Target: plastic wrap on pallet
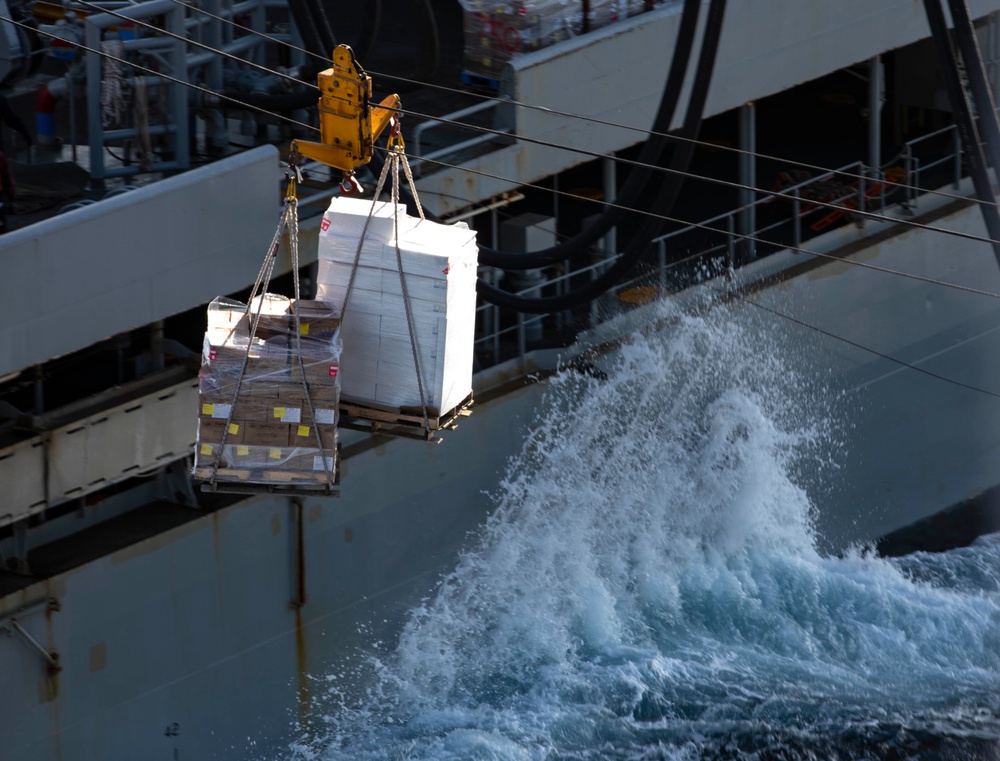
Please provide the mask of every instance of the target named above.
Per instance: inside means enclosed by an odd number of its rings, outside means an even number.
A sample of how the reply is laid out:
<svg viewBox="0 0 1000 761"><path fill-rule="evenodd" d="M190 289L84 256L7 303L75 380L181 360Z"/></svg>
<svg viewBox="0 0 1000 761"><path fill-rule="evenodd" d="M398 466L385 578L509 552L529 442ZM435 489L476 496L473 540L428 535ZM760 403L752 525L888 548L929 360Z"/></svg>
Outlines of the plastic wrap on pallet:
<svg viewBox="0 0 1000 761"><path fill-rule="evenodd" d="M475 289L478 255L475 233L465 225L444 225L411 217L401 218L398 238L427 406L441 414L455 408L471 394L476 299ZM401 286L393 230L391 226L368 227L342 331L347 368L342 389L345 400L391 408L420 407L420 396ZM371 210L371 202L337 197L326 213L319 243L318 297L339 307L343 305L357 247L357 217ZM383 215L392 215L390 205L383 205Z"/></svg>
<svg viewBox="0 0 1000 761"><path fill-rule="evenodd" d="M248 317L246 304L220 297L209 305L199 381L198 433L195 448L195 478L229 482L262 483L292 486L326 484L328 471L334 473L340 394L340 359L342 351L339 316L333 307L320 300L293 300L268 293L251 303ZM255 332L252 324L259 309ZM303 373L311 406L307 401Z"/></svg>

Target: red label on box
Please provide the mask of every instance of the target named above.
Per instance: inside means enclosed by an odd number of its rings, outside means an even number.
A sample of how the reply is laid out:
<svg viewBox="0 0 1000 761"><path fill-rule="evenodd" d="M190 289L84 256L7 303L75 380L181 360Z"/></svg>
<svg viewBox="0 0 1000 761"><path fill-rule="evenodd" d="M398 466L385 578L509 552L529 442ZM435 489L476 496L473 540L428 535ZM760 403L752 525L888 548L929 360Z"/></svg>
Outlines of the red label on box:
<svg viewBox="0 0 1000 761"><path fill-rule="evenodd" d="M210 361L215 361L217 358L217 350L215 349L210 349L209 352L208 356Z"/></svg>
<svg viewBox="0 0 1000 761"><path fill-rule="evenodd" d="M447 276L449 274L450 270L450 265L444 268L444 270L442 270L443 274Z"/></svg>
<svg viewBox="0 0 1000 761"><path fill-rule="evenodd" d="M324 217L321 222L321 231L325 232L329 228L331 223L330 223L329 219L328 219Z"/></svg>
<svg viewBox="0 0 1000 761"><path fill-rule="evenodd" d="M338 375L339 369L337 365L329 365L329 377L335 378Z"/></svg>

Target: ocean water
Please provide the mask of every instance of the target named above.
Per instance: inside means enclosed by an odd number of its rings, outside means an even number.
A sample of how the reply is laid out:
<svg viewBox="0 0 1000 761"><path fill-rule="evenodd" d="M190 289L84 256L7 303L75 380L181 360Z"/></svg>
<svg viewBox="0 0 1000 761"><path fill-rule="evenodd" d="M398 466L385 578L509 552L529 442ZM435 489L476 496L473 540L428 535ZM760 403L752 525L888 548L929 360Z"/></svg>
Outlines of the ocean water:
<svg viewBox="0 0 1000 761"><path fill-rule="evenodd" d="M949 552L884 559L862 546L834 555L821 553L804 479L837 480L847 405L818 387L823 375L782 355L784 341L768 326L718 306L701 314L676 314L668 330L634 338L603 377L568 371L551 381L544 410L495 493L496 511L436 590L411 611L398 641L357 652L350 667L321 677L328 713L288 754L291 759L498 759L1000 759L1000 535Z"/></svg>

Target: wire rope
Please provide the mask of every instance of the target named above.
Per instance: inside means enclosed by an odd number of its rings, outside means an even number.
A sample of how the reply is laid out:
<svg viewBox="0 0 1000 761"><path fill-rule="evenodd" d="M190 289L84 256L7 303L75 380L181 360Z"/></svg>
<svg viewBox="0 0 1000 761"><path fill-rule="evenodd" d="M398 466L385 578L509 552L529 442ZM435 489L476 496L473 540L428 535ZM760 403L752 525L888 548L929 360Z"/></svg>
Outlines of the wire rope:
<svg viewBox="0 0 1000 761"><path fill-rule="evenodd" d="M859 181L870 182L872 177L790 159L703 141L653 129L640 128L499 97L473 93L433 83L424 83L399 76L372 72L381 77L429 87L458 94L469 95L564 117L642 133L650 137L659 137L667 140L727 151L770 161L781 162ZM616 162L661 172L670 172L667 168L653 166L648 162L626 159L620 156L581 149L519 135L517 140L588 155L594 159L608 159ZM243 26L232 20L180 0L172 0L174 3L231 25L240 30L324 61L325 57L291 43ZM201 48L316 90L316 86L279 71L245 60L221 50L160 29L144 22L135 22L163 34L189 42ZM771 190L700 175L689 175L694 179L709 181L758 194L796 201L797 196L786 191ZM500 136L509 136L506 132L409 110L398 107L397 113ZM981 204L990 203L977 197L970 198L938 189L924 190L916 186L894 182L896 188L910 191L915 190L931 195ZM494 265L509 269L528 269L543 265L533 264L521 254L508 254ZM220 94L223 98L278 118L285 118L281 114ZM838 203L807 199L811 205L838 210L845 208ZM604 234L597 228L587 234L585 246L591 244ZM549 252L549 264L565 259L564 252ZM855 209L852 213L866 215L875 220L882 219L877 213ZM484 247L485 260L490 261L494 254L502 254ZM132 21L130 17L102 8L102 12ZM76 0L85 6L101 8L85 0ZM885 166L890 166L900 157L898 155ZM569 246L572 239L557 245ZM994 242L988 238L980 238L984 242ZM907 224L906 220L897 220L901 224ZM536 256L541 252L531 252Z"/></svg>
<svg viewBox="0 0 1000 761"><path fill-rule="evenodd" d="M970 293L1000 299L1000 293L984 290L914 274L882 267L865 262L847 259L834 255L776 241L768 240L751 234L732 232L724 228L713 227L705 223L692 222L650 212L639 212L651 216L658 216L663 220L710 232L732 237L736 239L780 247L787 250L832 261L836 261L884 273L894 275ZM582 201L594 201L592 199L576 195L566 191L525 183L523 187L549 192ZM446 164L449 168L461 169L493 179L504 180L505 178L477 170ZM927 231L936 231L948 234L954 232L944 229L926 227ZM970 234L969 238L977 241L984 240ZM696 254L688 259L695 258L703 254ZM892 223L898 222L893 218L888 218ZM599 203L613 203L604 201L595 201Z"/></svg>
<svg viewBox="0 0 1000 761"><path fill-rule="evenodd" d="M809 323L747 298L745 302L757 308L816 332L834 339L904 367L915 371L935 379L940 380L955 386L1000 399L1000 393L996 392L949 378L896 358L872 348Z"/></svg>
<svg viewBox="0 0 1000 761"><path fill-rule="evenodd" d="M491 100L499 103L615 128L641 133L647 136L655 136L678 142L691 142L698 146L804 168L826 174L835 174L859 181L870 181L872 177L831 168L797 160L680 136L672 133L618 123L590 116L563 111L546 106L517 101L505 96L496 96L464 90L437 83L423 82L402 76L367 70L371 74L384 79L396 80L416 87L421 86L468 97L478 98L482 101ZM231 20L180 0L170 0L173 2L278 44L327 62L325 57L288 42L240 25ZM917 186L894 183L898 188L959 200L970 200L966 197L938 189L925 190ZM441 118L400 109L399 113L448 123L474 130L486 130L481 126L460 122L448 122ZM893 159L882 166L892 166L902 156L898 153ZM601 157L618 160L615 155L599 154ZM977 198L974 203L990 203ZM762 189L755 189L756 192L771 193Z"/></svg>
<svg viewBox="0 0 1000 761"><path fill-rule="evenodd" d="M223 50L179 34L175 33L152 24L103 7L87 0L73 0L74 3L129 22L154 31L159 35L179 40L196 47L235 61L241 64L258 70L293 82L301 86L318 91L319 87L313 83L300 80L293 76L243 58ZM246 26L235 25L240 29L247 30ZM118 60L126 60L122 58Z"/></svg>
<svg viewBox="0 0 1000 761"><path fill-rule="evenodd" d="M219 93L208 88L154 70L137 63L105 53L81 43L74 42L73 46L85 51L109 58L132 67L149 75L177 84L182 85L203 93L226 100L244 108L262 113L275 118L280 119L314 132L320 132L319 128L240 100L234 97ZM0 21L8 22L50 38L66 42L66 40L56 35L27 25L5 16L0 16Z"/></svg>
<svg viewBox="0 0 1000 761"><path fill-rule="evenodd" d="M785 248L809 255L841 261L883 272L1000 299L1000 294L872 265L854 260L848 260L799 247L780 244L747 234L731 232L703 224L678 219L664 215L651 214L664 220L708 231L730 235L736 238L771 245L781 245ZM118 61L146 73L231 102L238 106L280 119L314 132L320 132L317 127L296 120L282 114L278 114L206 88L153 70L131 61L113 56L80 43L73 43L79 49ZM521 182L467 167L458 166L434 159L422 159L440 166L476 174L489 178L580 200L609 205L616 205L612 202L588 198L552 188ZM906 224L927 231L937 232L979 242L994 243L992 239L967 233L922 224L914 221L876 215L875 218L895 224ZM9 17L0 16L0 20L53 39L64 40L56 35L30 26ZM966 203L972 201L968 197L940 194ZM621 207L626 211L649 215L651 213L626 207ZM279 43L288 44L258 32L253 33ZM176 3L197 10L201 10L179 0L171 0ZM734 187L754 188L733 183ZM240 29L252 31L237 24ZM215 17L233 24L220 16Z"/></svg>
<svg viewBox="0 0 1000 761"><path fill-rule="evenodd" d="M635 265L646 250L646 241L656 237L662 225L662 221L646 216L640 230L624 253L606 270L585 285L569 293L553 296L532 298L516 295L498 288L483 280L477 281L477 292L490 303L523 312L540 313L559 311L591 300L613 286ZM688 135L697 134L712 78L725 12L726 0L712 0L705 25L701 48L682 129ZM683 180L682 173L671 174L660 188L653 205L653 210L669 212L675 202ZM686 167L694 150L689 146L671 157L671 168ZM675 94L673 107L679 98Z"/></svg>

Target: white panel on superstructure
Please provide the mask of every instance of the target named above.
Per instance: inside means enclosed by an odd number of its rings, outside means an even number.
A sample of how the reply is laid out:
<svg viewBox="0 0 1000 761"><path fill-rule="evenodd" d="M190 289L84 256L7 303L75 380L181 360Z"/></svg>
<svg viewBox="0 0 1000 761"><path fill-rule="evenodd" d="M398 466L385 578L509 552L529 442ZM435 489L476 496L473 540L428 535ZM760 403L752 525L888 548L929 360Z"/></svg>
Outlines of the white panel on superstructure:
<svg viewBox="0 0 1000 761"><path fill-rule="evenodd" d="M501 92L515 101L544 108L521 108L501 104L497 124L534 142L515 142L485 155L462 162L462 169L447 169L429 174L420 181L424 202L438 214L452 213L479 199L487 199L592 159L578 150L610 154L643 141L657 111L667 76L681 16L681 4L675 2L585 35L513 58L505 70ZM924 12L915 13L913 0L756 0L728 4L715 68L704 114L706 118L785 90L930 36ZM1000 9L1000 0L969 0L971 16L977 19ZM695 66L692 62L671 128L682 123ZM706 15L704 8L696 35L700 41ZM560 114L589 116L605 124ZM550 147L542 143L571 147L574 151Z"/></svg>
<svg viewBox="0 0 1000 761"><path fill-rule="evenodd" d="M82 349L110 336L151 323L211 301L217 294L233 292L252 283L279 212L278 152L273 146L264 146L0 236L0 348L0 376Z"/></svg>

